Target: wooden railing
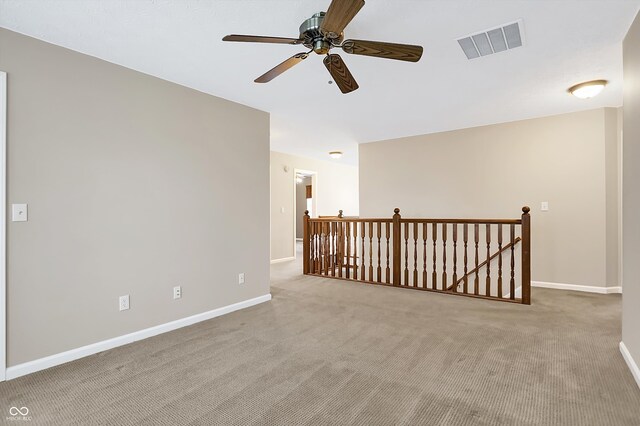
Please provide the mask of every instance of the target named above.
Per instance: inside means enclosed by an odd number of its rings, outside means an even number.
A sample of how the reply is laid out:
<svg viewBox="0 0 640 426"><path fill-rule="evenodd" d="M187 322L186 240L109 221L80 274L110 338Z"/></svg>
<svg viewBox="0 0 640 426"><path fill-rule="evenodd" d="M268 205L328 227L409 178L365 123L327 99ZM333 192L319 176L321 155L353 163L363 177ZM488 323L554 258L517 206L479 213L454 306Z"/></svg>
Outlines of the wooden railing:
<svg viewBox="0 0 640 426"><path fill-rule="evenodd" d="M529 207L524 206L521 219L438 219L402 218L397 207L392 218L344 218L341 210L338 216L330 217L310 218L307 211L304 216L303 269L304 274L370 283L527 304L531 304L530 225Z"/></svg>

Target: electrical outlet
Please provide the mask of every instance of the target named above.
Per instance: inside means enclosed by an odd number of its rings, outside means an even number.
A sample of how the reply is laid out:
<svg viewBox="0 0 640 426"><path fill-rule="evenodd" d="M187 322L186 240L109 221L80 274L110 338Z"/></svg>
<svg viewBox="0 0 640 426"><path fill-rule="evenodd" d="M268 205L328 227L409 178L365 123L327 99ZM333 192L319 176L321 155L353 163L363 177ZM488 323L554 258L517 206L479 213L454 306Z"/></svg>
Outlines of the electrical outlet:
<svg viewBox="0 0 640 426"><path fill-rule="evenodd" d="M181 286L177 286L173 287L173 299L180 299L181 297Z"/></svg>
<svg viewBox="0 0 640 426"><path fill-rule="evenodd" d="M120 296L119 301L119 310L121 311L128 310L130 306L129 301L129 295L123 295L125 296Z"/></svg>
<svg viewBox="0 0 640 426"><path fill-rule="evenodd" d="M12 221L15 222L27 221L28 219L28 205L26 204L12 204Z"/></svg>
<svg viewBox="0 0 640 426"><path fill-rule="evenodd" d="M244 273L240 273L238 276L238 283L240 284L244 284L245 282L245 275Z"/></svg>

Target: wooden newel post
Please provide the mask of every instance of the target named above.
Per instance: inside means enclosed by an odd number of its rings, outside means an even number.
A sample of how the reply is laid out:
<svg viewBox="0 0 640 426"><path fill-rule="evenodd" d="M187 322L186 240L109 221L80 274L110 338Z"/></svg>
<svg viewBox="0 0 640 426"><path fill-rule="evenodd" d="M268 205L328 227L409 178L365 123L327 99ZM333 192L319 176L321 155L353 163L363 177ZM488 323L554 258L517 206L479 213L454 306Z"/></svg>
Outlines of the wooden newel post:
<svg viewBox="0 0 640 426"><path fill-rule="evenodd" d="M343 218L343 210L339 210L338 218Z"/></svg>
<svg viewBox="0 0 640 426"><path fill-rule="evenodd" d="M521 259L522 265L521 269L522 277L522 303L529 305L531 304L531 259L530 248L531 244L530 215L530 209L527 205L522 208L522 254Z"/></svg>
<svg viewBox="0 0 640 426"><path fill-rule="evenodd" d="M305 209L303 220L303 274L310 274L310 245L311 241L309 217L309 211Z"/></svg>
<svg viewBox="0 0 640 426"><path fill-rule="evenodd" d="M393 229L392 233L393 241L392 262L393 268L393 286L401 286L401 230L400 221L401 217L399 208L395 208L393 218Z"/></svg>

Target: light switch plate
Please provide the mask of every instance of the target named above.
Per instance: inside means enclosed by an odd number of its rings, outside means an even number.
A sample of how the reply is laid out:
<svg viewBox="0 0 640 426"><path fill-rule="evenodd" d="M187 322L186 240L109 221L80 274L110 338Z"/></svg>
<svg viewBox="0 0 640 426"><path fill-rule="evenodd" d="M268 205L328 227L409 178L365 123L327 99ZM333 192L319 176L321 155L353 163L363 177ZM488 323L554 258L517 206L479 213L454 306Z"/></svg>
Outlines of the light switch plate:
<svg viewBox="0 0 640 426"><path fill-rule="evenodd" d="M239 275L238 273L238 283L240 284L244 284L245 282L245 275L244 273L240 273Z"/></svg>
<svg viewBox="0 0 640 426"><path fill-rule="evenodd" d="M14 222L18 222L27 221L28 219L28 208L27 204L12 204L12 221Z"/></svg>
<svg viewBox="0 0 640 426"><path fill-rule="evenodd" d="M547 201L543 201L542 203L541 201L541 211L548 211L549 209L549 203Z"/></svg>

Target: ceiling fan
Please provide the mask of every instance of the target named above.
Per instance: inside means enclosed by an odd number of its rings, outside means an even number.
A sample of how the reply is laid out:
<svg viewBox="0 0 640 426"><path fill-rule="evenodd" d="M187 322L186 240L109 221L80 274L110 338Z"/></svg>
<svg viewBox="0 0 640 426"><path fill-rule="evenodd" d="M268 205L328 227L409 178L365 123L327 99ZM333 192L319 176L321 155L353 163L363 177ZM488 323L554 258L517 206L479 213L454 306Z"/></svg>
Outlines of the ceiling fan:
<svg viewBox="0 0 640 426"><path fill-rule="evenodd" d="M332 0L327 12L319 12L303 22L299 30L300 34L299 38L291 38L245 35L227 35L222 41L269 43L297 45L301 44L312 50L298 53L283 62L256 79L255 83L266 83L288 70L308 57L311 52L321 55L326 55L323 62L342 93L348 93L358 89L358 85L341 57L337 54L330 53L331 48L341 48L345 53L414 62L418 62L424 52L421 46L361 40L344 40L343 30L355 16L365 4L365 0Z"/></svg>

